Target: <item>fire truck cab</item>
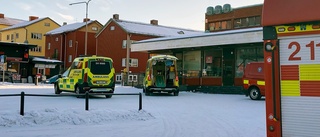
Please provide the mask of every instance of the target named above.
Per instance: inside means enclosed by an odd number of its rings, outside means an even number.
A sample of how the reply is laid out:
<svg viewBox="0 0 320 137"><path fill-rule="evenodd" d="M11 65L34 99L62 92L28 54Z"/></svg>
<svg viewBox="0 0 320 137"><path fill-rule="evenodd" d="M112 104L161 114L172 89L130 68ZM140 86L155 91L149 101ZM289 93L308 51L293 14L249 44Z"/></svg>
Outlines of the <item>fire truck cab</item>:
<svg viewBox="0 0 320 137"><path fill-rule="evenodd" d="M265 90L264 71L264 63L262 62L252 62L250 63L249 63L245 66L243 78L243 85L244 91L246 96L248 96L253 100L257 100L261 99L261 97L265 95Z"/></svg>

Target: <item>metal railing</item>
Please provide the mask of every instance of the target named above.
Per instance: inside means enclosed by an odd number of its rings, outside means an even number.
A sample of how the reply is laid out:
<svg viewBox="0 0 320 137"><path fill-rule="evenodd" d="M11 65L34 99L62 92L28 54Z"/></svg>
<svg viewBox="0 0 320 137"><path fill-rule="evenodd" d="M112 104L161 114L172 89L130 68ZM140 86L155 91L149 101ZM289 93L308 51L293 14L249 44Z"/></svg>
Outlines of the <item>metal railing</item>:
<svg viewBox="0 0 320 137"><path fill-rule="evenodd" d="M0 97L21 96L20 97L20 115L24 116L24 104L25 96L29 96L44 97L53 97L70 96L80 97L79 96L85 97L85 110L88 111L89 109L89 96L92 95L139 95L139 109L137 110L141 110L142 108L142 94L140 93L92 93L94 94L87 92L85 94L67 95L53 95L35 94L26 94L23 92L19 93L21 94L8 94L0 95Z"/></svg>

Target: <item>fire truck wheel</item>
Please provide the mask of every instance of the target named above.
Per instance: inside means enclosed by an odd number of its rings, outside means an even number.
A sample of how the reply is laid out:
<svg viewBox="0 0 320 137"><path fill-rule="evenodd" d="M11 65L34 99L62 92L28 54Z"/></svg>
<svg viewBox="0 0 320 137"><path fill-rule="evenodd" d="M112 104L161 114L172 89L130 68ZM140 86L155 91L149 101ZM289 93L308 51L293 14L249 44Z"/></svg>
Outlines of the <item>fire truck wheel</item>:
<svg viewBox="0 0 320 137"><path fill-rule="evenodd" d="M252 100L260 100L261 98L261 94L259 88L255 87L251 87L249 90L249 95Z"/></svg>

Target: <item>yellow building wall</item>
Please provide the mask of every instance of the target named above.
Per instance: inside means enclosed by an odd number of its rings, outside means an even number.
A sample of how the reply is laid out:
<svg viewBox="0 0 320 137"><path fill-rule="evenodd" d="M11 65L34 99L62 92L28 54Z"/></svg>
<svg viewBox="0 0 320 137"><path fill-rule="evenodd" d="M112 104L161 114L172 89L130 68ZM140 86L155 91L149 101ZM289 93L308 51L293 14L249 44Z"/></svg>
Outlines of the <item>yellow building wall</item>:
<svg viewBox="0 0 320 137"><path fill-rule="evenodd" d="M44 57L45 55L45 47L46 49L45 40L46 40L44 34L48 32L61 26L48 18L42 20L32 24L23 28L19 28L7 30L1 32L1 40L7 42L11 42L11 41L20 43L24 43L27 40L29 44L34 44L38 46L37 48L42 50L38 51L34 51L30 50L29 52L31 56L40 56ZM32 34L33 33L41 34L41 39L35 39L31 38ZM16 35L18 32L19 37L17 38L16 39ZM15 37L12 40L11 36ZM7 37L9 34L9 39L7 39Z"/></svg>
<svg viewBox="0 0 320 137"><path fill-rule="evenodd" d="M88 26L88 32L95 33L97 33L101 28L102 30L103 25L102 27L99 23L96 22L92 22L94 23L88 24L87 28ZM78 30L81 31L85 32L86 28L85 30L85 26L82 28ZM97 27L98 30L94 30L91 28L96 27Z"/></svg>
<svg viewBox="0 0 320 137"><path fill-rule="evenodd" d="M26 30L22 28L18 28L16 29L9 30L3 31L1 33L1 40L7 42L12 42L23 43L26 38ZM18 38L17 36L18 34Z"/></svg>
<svg viewBox="0 0 320 137"><path fill-rule="evenodd" d="M9 25L1 24L0 25L0 30L4 28L9 27Z"/></svg>
<svg viewBox="0 0 320 137"><path fill-rule="evenodd" d="M0 25L0 30L4 28L10 27L8 26L10 25L1 24ZM2 35L0 31L0 40L1 42L2 40L2 36L1 35Z"/></svg>
<svg viewBox="0 0 320 137"><path fill-rule="evenodd" d="M46 47L45 42L46 38L45 38L44 34L50 31L59 27L60 27L58 23L57 25L55 22L48 18L45 19L40 21L26 27L27 31L28 29L27 38L29 39L27 39L30 44L34 44L39 46L37 47L42 50L40 51L42 52L30 51L30 55L35 56L40 56L44 57L45 55L45 51ZM40 33L42 37L41 39L31 39L32 33ZM45 24L50 24L49 26L45 26Z"/></svg>

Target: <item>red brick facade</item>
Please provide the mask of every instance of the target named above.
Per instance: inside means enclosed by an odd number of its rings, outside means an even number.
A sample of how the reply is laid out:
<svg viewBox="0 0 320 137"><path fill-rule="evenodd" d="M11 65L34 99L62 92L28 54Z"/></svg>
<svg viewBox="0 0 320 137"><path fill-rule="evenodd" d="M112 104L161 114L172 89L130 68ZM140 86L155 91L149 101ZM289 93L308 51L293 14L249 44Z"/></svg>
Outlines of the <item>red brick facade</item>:
<svg viewBox="0 0 320 137"><path fill-rule="evenodd" d="M231 30L241 28L260 27L261 25L261 18L263 5L261 4L259 5L255 5L237 8L236 8L231 11L227 13L223 13L210 15L206 14L205 17L206 22L205 25L205 30L211 32L226 30ZM239 24L239 20L236 19L246 18L250 18L251 17L258 17L256 23L257 24L252 25L237 27L237 21ZM226 28L210 29L210 23L213 23L218 22L222 23L224 21L229 21L230 23L230 27ZM222 27L220 23L220 25L216 25L218 26Z"/></svg>
<svg viewBox="0 0 320 137"><path fill-rule="evenodd" d="M141 35L137 34L129 34L123 29L114 21L110 21L110 23L105 26L104 27L103 31L98 35L96 39L97 41L97 46L98 50L97 55L104 56L106 56L112 58L114 62L114 67L116 71L116 73L121 73L121 72L125 67L126 66L122 66L122 59L127 57L127 49L122 47L123 43L123 41L127 39L127 35L131 36L130 37L130 40L135 41L143 40L147 39L154 38L154 36ZM130 58L138 59L138 67L130 67L129 70L133 73L140 73L145 71L146 63L146 62L148 58L148 53L138 52L131 52L130 54ZM113 29L110 28L112 27Z"/></svg>

